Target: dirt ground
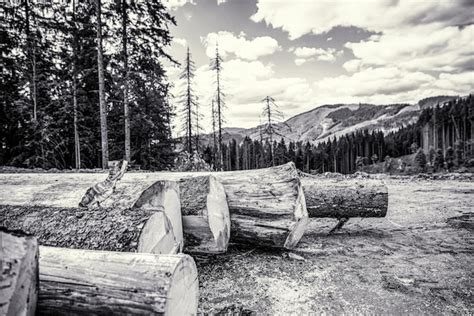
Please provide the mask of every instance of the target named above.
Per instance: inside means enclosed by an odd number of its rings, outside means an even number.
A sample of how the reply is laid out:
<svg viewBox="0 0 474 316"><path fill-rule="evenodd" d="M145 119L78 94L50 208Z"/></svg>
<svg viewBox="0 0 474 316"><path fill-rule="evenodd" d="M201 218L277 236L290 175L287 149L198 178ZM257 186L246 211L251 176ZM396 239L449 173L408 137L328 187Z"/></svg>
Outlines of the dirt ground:
<svg viewBox="0 0 474 316"><path fill-rule="evenodd" d="M225 255L210 259L197 259L200 278L200 312L211 312L271 314L309 313L342 314L405 314L424 315L447 314L474 314L473 282L474 264L474 182L445 180L401 179L386 179L389 190L389 208L387 217L379 219L351 219L341 231L330 236L326 235L336 220L313 219L297 250L291 253L264 251L252 248L241 249L233 248Z"/></svg>

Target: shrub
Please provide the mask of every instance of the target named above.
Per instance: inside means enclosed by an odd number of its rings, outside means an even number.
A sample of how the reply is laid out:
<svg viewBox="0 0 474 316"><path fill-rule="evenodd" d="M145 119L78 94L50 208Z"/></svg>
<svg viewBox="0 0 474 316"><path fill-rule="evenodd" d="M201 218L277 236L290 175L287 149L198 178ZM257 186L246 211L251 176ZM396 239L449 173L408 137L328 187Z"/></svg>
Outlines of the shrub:
<svg viewBox="0 0 474 316"><path fill-rule="evenodd" d="M454 151L452 147L448 147L446 151L445 160L446 167L449 171L454 165Z"/></svg>
<svg viewBox="0 0 474 316"><path fill-rule="evenodd" d="M444 165L444 158L443 153L441 149L437 149L435 154L433 166L436 172L437 171L443 169Z"/></svg>
<svg viewBox="0 0 474 316"><path fill-rule="evenodd" d="M419 148L414 158L414 164L417 168L419 172L424 172L426 169L427 162L425 153L423 151L421 148Z"/></svg>
<svg viewBox="0 0 474 316"><path fill-rule="evenodd" d="M173 171L212 171L211 166L204 161L199 155L199 154L195 152L191 154L185 151L184 151L179 154L175 160L174 167Z"/></svg>

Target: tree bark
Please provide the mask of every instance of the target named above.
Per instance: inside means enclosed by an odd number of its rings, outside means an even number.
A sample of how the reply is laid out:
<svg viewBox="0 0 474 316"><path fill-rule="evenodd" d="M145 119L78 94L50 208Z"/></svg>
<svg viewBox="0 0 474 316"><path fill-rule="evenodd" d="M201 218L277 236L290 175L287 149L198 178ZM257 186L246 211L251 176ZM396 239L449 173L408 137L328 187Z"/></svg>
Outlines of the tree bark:
<svg viewBox="0 0 474 316"><path fill-rule="evenodd" d="M102 160L102 168L107 170L108 166L109 153L108 150L108 140L107 117L107 111L105 97L105 83L104 72L103 57L102 34L101 11L101 0L96 0L97 30L97 42L98 64L99 103L100 113L101 144Z"/></svg>
<svg viewBox="0 0 474 316"><path fill-rule="evenodd" d="M198 279L197 270L193 259L187 255L160 255L136 253L125 253L81 250L47 247L40 247L40 292L38 304L38 315L141 315L148 314L171 315L193 315L197 314L198 296Z"/></svg>
<svg viewBox="0 0 474 316"><path fill-rule="evenodd" d="M323 217L337 218L364 217L385 217L388 209L388 193L387 188L382 181L369 179L352 179L346 178L342 180L335 178L327 178L323 176L313 176L308 174L300 173L306 199L307 209L310 217L322 218Z"/></svg>
<svg viewBox="0 0 474 316"><path fill-rule="evenodd" d="M308 215L303 191L294 163L289 163L276 167L247 171L222 172L212 173L224 186L231 217L231 236L230 242L256 244L263 246L293 248L301 238L308 220ZM81 198L82 193L93 183L104 176L104 174L54 174L42 175L38 174L10 175L1 174L0 179L5 193L5 197L0 196L0 204L38 205L68 207L74 206ZM117 186L114 195L120 196L119 192L135 192L129 195L136 196L137 192L143 192L142 188L151 182L162 180L179 180L185 178L211 174L202 172L190 173L158 172L160 173L126 173ZM119 204L112 198L101 203L104 208Z"/></svg>
<svg viewBox="0 0 474 316"><path fill-rule="evenodd" d="M41 245L59 247L127 252L176 253L181 247L179 240L176 236L170 221L164 212L157 210L135 209L120 210L108 208L104 209L62 208L38 206L22 206L0 205L0 211L3 215L0 219L0 225L12 229L20 229L35 236Z"/></svg>
<svg viewBox="0 0 474 316"><path fill-rule="evenodd" d="M18 231L14 232L3 229L0 232L0 267L1 271L0 282L0 315L12 316L19 315L35 316L38 291L38 245L35 238Z"/></svg>
<svg viewBox="0 0 474 316"><path fill-rule="evenodd" d="M131 161L131 155L130 132L130 118L128 98L129 87L128 82L129 69L128 68L128 56L127 41L128 43L127 26L128 17L127 10L127 0L122 0L122 35L124 71L124 92L123 96L124 108L124 116L125 152L125 160L129 162Z"/></svg>

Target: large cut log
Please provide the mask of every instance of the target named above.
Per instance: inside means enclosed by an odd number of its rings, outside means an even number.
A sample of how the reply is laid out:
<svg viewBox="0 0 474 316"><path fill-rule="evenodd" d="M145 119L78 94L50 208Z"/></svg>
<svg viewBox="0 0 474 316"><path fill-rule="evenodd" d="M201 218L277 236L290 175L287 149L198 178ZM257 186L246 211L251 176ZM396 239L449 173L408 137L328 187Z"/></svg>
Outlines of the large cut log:
<svg viewBox="0 0 474 316"><path fill-rule="evenodd" d="M40 289L37 312L40 315L148 315L156 314L163 315L197 315L198 295L198 279L197 270L193 259L187 255L160 255L140 253L125 253L102 251L93 251L47 247L41 246L40 251Z"/></svg>
<svg viewBox="0 0 474 316"><path fill-rule="evenodd" d="M221 253L226 252L230 237L231 224L229 210L226 196L223 185L213 176L201 176L179 180L182 219L185 242L185 248L187 252L210 253Z"/></svg>
<svg viewBox="0 0 474 316"><path fill-rule="evenodd" d="M297 171L293 163L289 163L271 168L252 170L215 173L216 178L223 184L227 196L231 218L231 242L243 243L262 246L275 247L282 247L291 249L295 247L304 233L308 220L305 198Z"/></svg>
<svg viewBox="0 0 474 316"><path fill-rule="evenodd" d="M388 209L388 191L386 186L382 180L371 179L331 178L306 174L301 174L301 180L304 190L308 212L310 217L327 217L336 218L367 217L385 217Z"/></svg>
<svg viewBox="0 0 474 316"><path fill-rule="evenodd" d="M303 235L308 217L303 192L296 168L292 162L280 166L263 169L227 172L217 172L212 174L224 187L231 216L231 242L274 247L293 248ZM63 174L0 174L0 185L10 197L0 197L0 203L27 205L65 206L69 207L80 201L84 192L94 183L103 178L104 174L74 173ZM100 206L107 207L118 205L119 201L126 201L125 206L135 202L137 196L153 183L160 180L173 180L178 181L185 178L207 175L209 172L182 173L178 172L161 172L133 173L129 172L117 183L114 194L108 199L102 202ZM190 222L186 221L185 226Z"/></svg>
<svg viewBox="0 0 474 316"><path fill-rule="evenodd" d="M156 210L139 209L131 210L104 209L66 208L35 206L22 206L0 205L0 225L12 229L20 229L35 236L41 245L83 249L119 251L130 252L175 253L179 250L181 246L176 237L170 221L164 212Z"/></svg>
<svg viewBox="0 0 474 316"><path fill-rule="evenodd" d="M35 315L36 305L38 293L38 245L35 238L18 231L14 232L3 229L0 232L0 315L6 315L10 316L23 315L31 316Z"/></svg>

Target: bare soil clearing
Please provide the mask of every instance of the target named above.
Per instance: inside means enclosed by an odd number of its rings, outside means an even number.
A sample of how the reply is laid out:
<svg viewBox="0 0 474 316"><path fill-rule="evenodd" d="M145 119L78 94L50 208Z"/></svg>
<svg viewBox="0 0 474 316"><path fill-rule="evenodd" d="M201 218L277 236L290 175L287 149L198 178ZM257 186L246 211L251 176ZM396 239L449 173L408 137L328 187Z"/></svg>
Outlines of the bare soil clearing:
<svg viewBox="0 0 474 316"><path fill-rule="evenodd" d="M388 178L386 182L389 190L389 210L386 218L351 219L341 231L330 236L326 234L337 221L332 219L312 219L297 249L289 253L252 249L230 248L228 253L208 260L197 260L200 282L200 312L230 311L246 313L271 314L306 313L352 314L356 313L433 315L438 314L468 314L474 311L474 240L473 236L474 218L474 182L463 181Z"/></svg>

